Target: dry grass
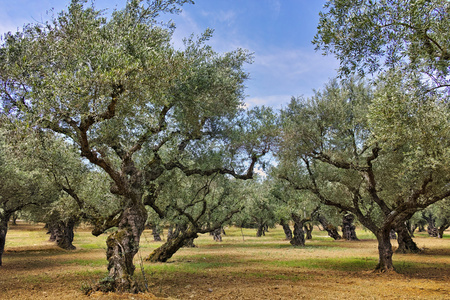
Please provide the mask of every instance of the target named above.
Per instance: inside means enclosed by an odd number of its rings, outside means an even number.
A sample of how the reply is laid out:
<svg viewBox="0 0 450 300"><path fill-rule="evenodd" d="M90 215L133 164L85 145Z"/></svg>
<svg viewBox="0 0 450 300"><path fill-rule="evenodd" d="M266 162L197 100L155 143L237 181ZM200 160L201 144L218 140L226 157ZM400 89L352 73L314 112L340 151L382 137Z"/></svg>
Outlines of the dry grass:
<svg viewBox="0 0 450 300"><path fill-rule="evenodd" d="M367 232L359 231L359 236L364 239L358 242L332 241L325 233L315 230L312 240L303 248L293 248L284 240L281 228L273 229L264 238L255 238L255 230L244 230L243 242L240 229L230 228L222 243L215 243L210 236L205 235L196 240L198 248L182 249L167 263L152 264L143 262L144 271L151 293L135 295L93 294L90 299L154 299L159 298L186 299L344 299L450 299L450 238L438 239L419 234L415 240L425 251L421 254L394 255L394 263L398 272L391 274L378 274L371 271L377 263L377 243ZM47 237L41 225L20 224L11 227L7 237L6 251L0 271L0 299L89 299L81 293L83 286L88 286L106 275L106 264L104 248L106 235L96 238L91 235L87 228L78 229L75 238L76 251L64 251L45 241ZM152 241L150 232L144 232L141 251L136 257L136 274L143 281L140 260L161 244Z"/></svg>

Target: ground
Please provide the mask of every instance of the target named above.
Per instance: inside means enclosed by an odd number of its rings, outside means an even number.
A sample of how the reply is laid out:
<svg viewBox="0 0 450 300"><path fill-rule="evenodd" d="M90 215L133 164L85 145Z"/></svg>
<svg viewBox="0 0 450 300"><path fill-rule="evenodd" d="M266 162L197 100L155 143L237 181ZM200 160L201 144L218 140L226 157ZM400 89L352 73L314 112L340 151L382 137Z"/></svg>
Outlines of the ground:
<svg viewBox="0 0 450 300"><path fill-rule="evenodd" d="M251 229L228 228L222 242L214 242L211 236L203 235L196 240L198 248L183 248L167 263L152 264L144 260L161 242L153 242L151 233L145 230L141 243L141 249L136 258L136 274L143 286L147 285L150 292L136 295L124 294L120 295L96 293L89 297L82 294L85 289L106 275L105 243L106 235L96 238L91 235L88 228L78 228L74 243L78 249L74 251L65 251L48 242L42 224L29 225L21 223L8 231L6 250L0 270L0 299L160 299L164 298L175 299L385 299L448 299L450 294L450 232L446 231L444 239L431 238L420 232L414 240L424 249L423 254L394 254L394 263L397 273L379 274L372 271L377 262L377 244L372 235L362 230L358 230L360 242L334 241L316 228L313 232L313 240L308 240L305 248L294 248L284 239L281 227L273 229L264 237L255 238L256 231Z"/></svg>

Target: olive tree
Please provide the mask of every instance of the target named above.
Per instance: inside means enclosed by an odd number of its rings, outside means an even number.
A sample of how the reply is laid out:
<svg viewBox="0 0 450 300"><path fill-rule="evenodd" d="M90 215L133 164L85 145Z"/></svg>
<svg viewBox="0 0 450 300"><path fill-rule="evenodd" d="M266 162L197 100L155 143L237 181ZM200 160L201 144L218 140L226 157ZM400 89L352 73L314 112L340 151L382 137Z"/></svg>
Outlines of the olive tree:
<svg viewBox="0 0 450 300"><path fill-rule="evenodd" d="M241 67L251 59L247 52L239 49L230 53L218 54L205 44L212 32L208 30L198 38L187 38L185 49L176 51L170 43L171 29L158 23L157 16L161 13L178 11L184 0L149 1L129 0L123 10L114 11L110 18L105 18L101 12L85 5L86 1L73 0L66 11L62 11L48 23L29 25L19 32L6 34L0 49L0 95L5 111L19 119L72 140L83 158L107 174L112 182L110 190L117 198L119 209L96 224L93 234L98 235L113 227L118 228L106 239L109 276L104 282L103 290L134 291L140 290L132 276L135 269L133 262L147 218L146 205L153 207L159 188L153 183L168 171L178 169L190 176L196 174L207 176L218 172L245 179L252 177L254 166L267 149L263 147L248 147L236 145L236 135L228 135L229 128L236 129L235 119L242 112L244 80L248 77ZM203 162L194 159L205 151L222 158Z"/></svg>
<svg viewBox="0 0 450 300"><path fill-rule="evenodd" d="M449 152L450 130L449 113L444 104L427 95L421 94L422 98L421 104L413 107L405 105L411 97L419 97L415 89L407 90L401 81L392 80L374 90L363 83L351 82L341 85L333 81L309 99L293 99L287 108L282 112L283 128L283 141L279 151L281 177L287 180L298 190L314 196L323 203L354 214L362 224L375 234L378 240L379 260L377 270L388 271L393 269L392 258L393 253L389 235L391 228L397 228L412 216L415 212L450 196L449 174ZM406 122L401 122L401 118L407 118L410 128L404 128Z"/></svg>
<svg viewBox="0 0 450 300"><path fill-rule="evenodd" d="M422 76L422 81L426 83L426 90L448 93L450 86L449 70L450 60L450 2L439 0L364 0L360 1L348 0L328 0L324 6L324 10L320 14L318 30L313 42L316 46L316 50L322 50L324 54L333 54L340 62L339 74L345 76L356 73L363 75L384 72L388 70L398 70L405 77L413 76L419 72Z"/></svg>
<svg viewBox="0 0 450 300"><path fill-rule="evenodd" d="M171 175L171 179L166 181L165 186L158 197L157 204L162 217L173 226L175 225L175 231L172 232L165 243L151 253L147 260L154 262L165 262L169 259L182 247L188 245L193 245L193 241L200 234L209 233L221 228L237 213L242 210L243 204L242 181L229 178L227 176L216 173L210 176L203 176L197 175L191 176L187 176L178 171ZM168 189L167 185L174 185Z"/></svg>
<svg viewBox="0 0 450 300"><path fill-rule="evenodd" d="M57 200L59 192L52 183L50 179L39 166L33 158L28 156L26 151L22 151L24 147L27 148L26 141L12 131L8 131L3 128L0 132L0 267L2 264L2 257L4 250L8 228L8 223L12 215L30 206L44 206Z"/></svg>

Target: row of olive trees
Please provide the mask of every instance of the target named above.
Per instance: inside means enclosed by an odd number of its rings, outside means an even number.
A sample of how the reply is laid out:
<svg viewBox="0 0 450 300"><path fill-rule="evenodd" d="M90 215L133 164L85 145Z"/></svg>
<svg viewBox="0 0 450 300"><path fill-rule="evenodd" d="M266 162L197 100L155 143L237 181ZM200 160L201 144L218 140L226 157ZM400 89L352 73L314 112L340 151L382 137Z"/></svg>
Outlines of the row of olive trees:
<svg viewBox="0 0 450 300"><path fill-rule="evenodd" d="M279 176L287 181L296 189L304 194L317 198L320 202L354 214L363 225L375 234L378 240L379 260L377 268L382 271L393 270L392 249L389 236L392 228L403 235L398 239L406 242L405 247L414 247L405 229L405 222L417 212L450 196L450 110L449 106L450 84L450 33L446 29L450 24L449 12L450 4L446 1L369 1L329 0L321 14L317 34L314 39L317 49L336 56L341 63L339 73L346 80L342 83L332 81L310 99L296 98L281 112L283 141L280 152ZM371 74L373 79L368 83L355 79L355 73L360 77Z"/></svg>
<svg viewBox="0 0 450 300"><path fill-rule="evenodd" d="M174 185L171 176L198 177L199 181L215 175L226 178L249 179L253 177L253 168L270 148L272 136L260 130L271 111L263 109L247 114L243 112L244 80L248 77L241 67L252 58L247 52L240 49L230 53L218 54L205 44L212 32L207 31L197 39L186 39L184 50L175 50L170 42L172 31L170 27L159 24L156 18L160 13L178 11L180 5L191 1L175 0L149 2L129 0L124 9L115 11L108 19L84 2L73 0L69 7L47 23L26 26L23 31L6 34L0 52L0 95L2 102L2 117L12 123L31 129L38 129L52 137L62 137L63 141L72 145L89 168L108 176L110 194L105 199L111 209L103 210L98 214L93 210L88 217L94 225L93 235L99 235L111 228L115 228L106 240L109 277L97 287L101 289L138 292L140 288L133 278L134 269L133 259L139 249L140 238L147 220L147 207L151 207L161 217L167 215L165 208L170 207L189 220L192 227L202 230L197 223L199 216L191 212L205 206L210 184L197 192L189 191L192 202L185 204L158 203L171 188L182 189L183 184ZM85 211L89 200L83 199L76 187L82 182L62 177L54 169L55 181L75 202L78 210Z"/></svg>
<svg viewBox="0 0 450 300"><path fill-rule="evenodd" d="M247 112L243 110L245 72L242 66L252 58L244 49L219 55L206 44L212 32L207 31L199 37L187 39L183 50L175 50L171 44L171 27L159 24L157 18L160 13L177 11L187 0L146 1L128 0L125 9L114 11L109 19L83 1L73 0L68 9L44 24L27 25L21 32L6 34L0 49L0 91L2 122L16 126L27 135L40 134L39 164L59 194L48 206L64 222L70 244L70 227L84 218L94 225L93 235L99 235L114 227L107 240L108 278L97 289L136 292L140 289L133 277L135 267L133 263L150 212L186 229L150 259L164 260L176 251L184 240L216 229L242 209L240 196L247 187L236 182L253 178L254 168L275 145L278 164L270 175L283 180L300 192L300 197L291 195L292 191L272 192L271 201L291 202L296 199L309 199L305 202L290 204L288 210L299 235L305 218L318 217L315 203L335 207L342 211L353 213L361 223L376 235L379 243L379 270L393 270L389 233L392 228L400 232L404 223L416 212L449 197L449 148L448 68L450 57L447 52L448 44L448 4L432 1L403 5L402 1L353 2L343 0L329 1L321 18L315 42L319 48L335 54L342 62L341 74L376 72L377 79L369 83L351 79L341 84L334 80L310 99L296 98L281 113L278 120L270 109L257 108ZM20 168L5 164L5 172L16 172L20 183L19 169L29 176L25 162ZM12 209L8 207L0 212L9 216ZM29 192L34 188L22 185L23 190Z"/></svg>

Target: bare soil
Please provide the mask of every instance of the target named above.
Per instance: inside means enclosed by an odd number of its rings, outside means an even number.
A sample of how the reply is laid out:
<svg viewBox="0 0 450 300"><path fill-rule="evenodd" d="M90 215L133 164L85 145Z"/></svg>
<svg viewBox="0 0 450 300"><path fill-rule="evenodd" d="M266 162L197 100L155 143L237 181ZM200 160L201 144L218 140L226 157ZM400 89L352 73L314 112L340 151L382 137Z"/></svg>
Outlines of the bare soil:
<svg viewBox="0 0 450 300"><path fill-rule="evenodd" d="M204 235L197 240L198 248L182 249L167 263L152 264L140 261L161 243L151 242L151 233L145 232L141 252L136 258L136 274L143 282L147 282L150 292L141 294L108 294L96 293L90 296L83 295L83 289L106 275L105 251L99 247L93 249L74 242L78 249L74 251L65 251L48 242L30 244L30 240L23 239L24 246L18 246L14 240L37 230L44 241L46 237L41 225L22 224L10 229L11 243L3 257L3 265L0 269L0 299L161 299L165 298L174 299L450 299L450 239L437 239L421 235L414 239L424 251L420 254L394 254L394 261L397 271L389 274L376 273L372 271L377 259L377 245L375 240L368 239L355 242L333 241L320 232L302 248L291 247L287 241L283 240L281 228L274 229L265 237L259 238L247 236L243 242L238 230L229 229L222 243L213 242L211 235ZM79 229L76 238L91 238L87 230Z"/></svg>

